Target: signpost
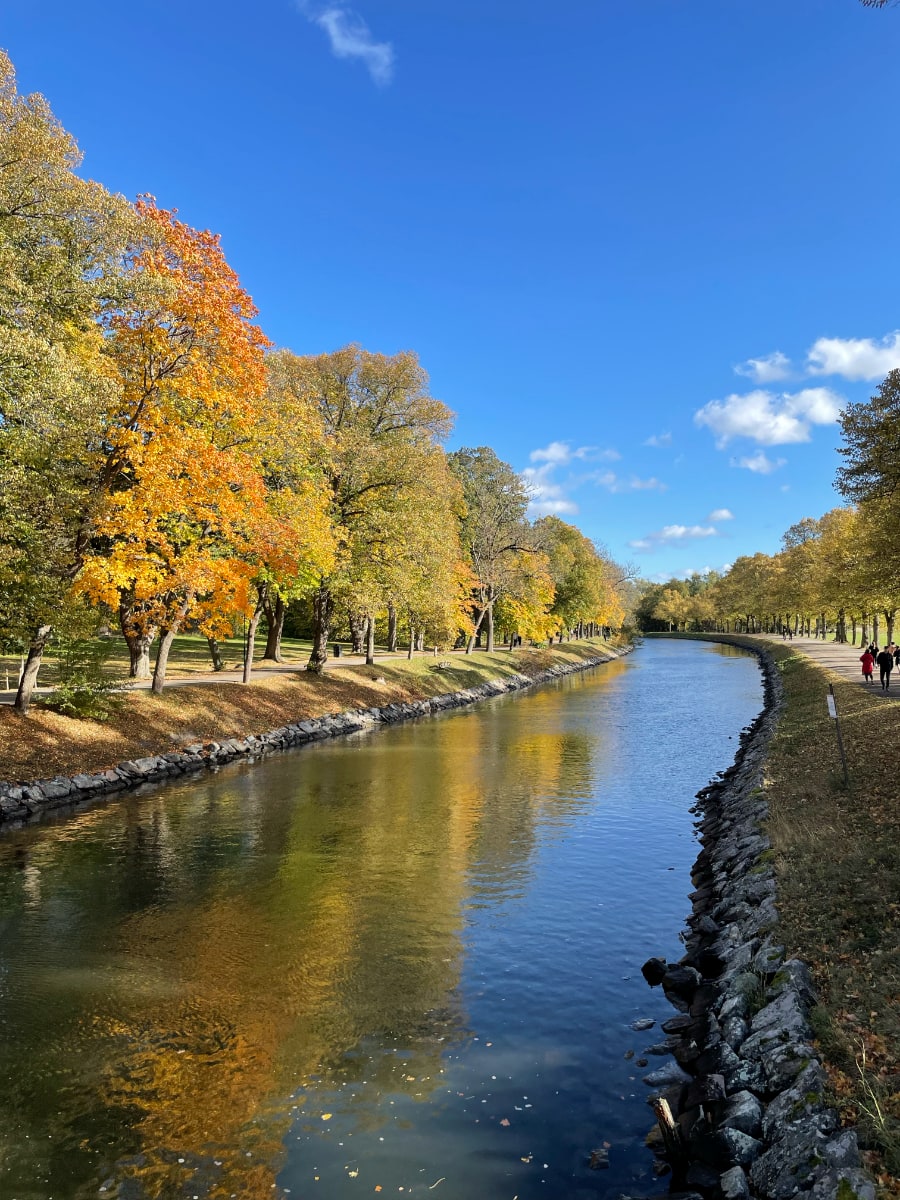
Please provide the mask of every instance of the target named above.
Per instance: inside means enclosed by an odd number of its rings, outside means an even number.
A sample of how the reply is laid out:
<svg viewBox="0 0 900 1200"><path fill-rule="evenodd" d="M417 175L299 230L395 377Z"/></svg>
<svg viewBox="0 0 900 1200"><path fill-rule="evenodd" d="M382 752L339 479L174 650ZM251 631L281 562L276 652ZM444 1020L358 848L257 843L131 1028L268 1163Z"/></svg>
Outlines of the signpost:
<svg viewBox="0 0 900 1200"><path fill-rule="evenodd" d="M840 724L836 706L836 700L834 694L833 685L829 683L829 690L826 699L829 714L835 722L838 746L843 770L845 787L849 788L849 781L848 772Z"/></svg>

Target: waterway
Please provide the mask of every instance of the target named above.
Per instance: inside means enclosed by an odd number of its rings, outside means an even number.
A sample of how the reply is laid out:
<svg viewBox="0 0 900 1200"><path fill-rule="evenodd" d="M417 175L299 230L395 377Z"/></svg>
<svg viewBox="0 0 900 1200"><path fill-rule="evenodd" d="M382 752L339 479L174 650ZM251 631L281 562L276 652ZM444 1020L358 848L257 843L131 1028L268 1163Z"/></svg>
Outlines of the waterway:
<svg viewBox="0 0 900 1200"><path fill-rule="evenodd" d="M756 658L732 647L663 639L608 665L529 692L368 734L298 749L9 833L0 840L0 1196L7 1200L282 1198L435 1197L439 1200L553 1200L665 1190L643 1141L652 1121L641 1076L669 1060L645 1054L673 1010L639 973L651 953L676 958L697 847L690 808L695 792L732 761L739 735L763 704ZM589 1169L594 1149L608 1149L609 1168ZM631 1030L639 1018L657 1022L648 1032Z"/></svg>

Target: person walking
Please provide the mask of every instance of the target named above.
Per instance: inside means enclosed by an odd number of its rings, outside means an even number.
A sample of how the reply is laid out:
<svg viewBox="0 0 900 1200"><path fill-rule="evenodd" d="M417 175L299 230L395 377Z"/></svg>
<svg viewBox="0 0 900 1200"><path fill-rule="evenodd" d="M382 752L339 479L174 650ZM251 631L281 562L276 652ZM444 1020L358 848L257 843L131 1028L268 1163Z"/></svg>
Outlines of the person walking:
<svg viewBox="0 0 900 1200"><path fill-rule="evenodd" d="M882 690L888 691L890 684L890 677L894 662L893 654L887 647L879 653L876 660L880 670L880 679Z"/></svg>
<svg viewBox="0 0 900 1200"><path fill-rule="evenodd" d="M874 657L869 649L866 649L860 659L862 666L862 672L866 681L873 683Z"/></svg>
<svg viewBox="0 0 900 1200"><path fill-rule="evenodd" d="M895 668L900 669L900 646L894 646L893 651L894 658Z"/></svg>

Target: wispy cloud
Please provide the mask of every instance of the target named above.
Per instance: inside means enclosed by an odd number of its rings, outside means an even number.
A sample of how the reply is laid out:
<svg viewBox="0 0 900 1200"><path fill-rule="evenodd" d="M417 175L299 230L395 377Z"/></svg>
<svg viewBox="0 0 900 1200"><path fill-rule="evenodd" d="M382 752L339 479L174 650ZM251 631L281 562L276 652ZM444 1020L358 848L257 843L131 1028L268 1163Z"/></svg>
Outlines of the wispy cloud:
<svg viewBox="0 0 900 1200"><path fill-rule="evenodd" d="M781 381L790 378L792 371L791 360L780 351L776 351L766 356L748 360L735 366L734 370L736 374L749 378L755 383L764 384Z"/></svg>
<svg viewBox="0 0 900 1200"><path fill-rule="evenodd" d="M810 441L811 426L836 422L845 400L827 387L805 388L795 393L775 393L765 390L755 390L744 395L732 394L721 400L711 401L694 414L695 423L709 428L715 434L717 447L722 450L734 437L746 437L762 445L777 445Z"/></svg>
<svg viewBox="0 0 900 1200"><path fill-rule="evenodd" d="M309 21L325 31L328 37L332 52L339 59L359 59L365 64L374 82L381 87L387 85L392 79L395 56L393 46L388 42L377 42L363 19L353 10L341 4L316 5L306 0L298 0L298 8Z"/></svg>
<svg viewBox="0 0 900 1200"><path fill-rule="evenodd" d="M717 536L719 531L712 525L689 525L673 524L665 526L660 530L652 532L639 539L633 540L628 543L631 548L643 552L650 552L662 545L670 545Z"/></svg>
<svg viewBox="0 0 900 1200"><path fill-rule="evenodd" d="M720 522L734 519L733 513L728 508L719 508L710 513L707 519L711 522Z"/></svg>
<svg viewBox="0 0 900 1200"><path fill-rule="evenodd" d="M730 459L730 465L734 467L743 468L755 473L768 475L783 467L788 461L782 457L772 461L762 450L757 453L752 456L744 456Z"/></svg>
<svg viewBox="0 0 900 1200"><path fill-rule="evenodd" d="M627 478L622 478L612 471L593 472L586 476L585 480L604 488L614 494L648 490L666 491L668 485L654 477L644 479L634 476Z"/></svg>
<svg viewBox="0 0 900 1200"><path fill-rule="evenodd" d="M574 460L583 461L618 461L621 456L615 449L605 449L593 446L583 446L573 449L568 442L558 441L552 441L548 446L532 451L529 456L532 462L545 462L557 465L567 465Z"/></svg>
<svg viewBox="0 0 900 1200"><path fill-rule="evenodd" d="M551 460L545 462L543 466L526 468L520 473L531 495L529 510L533 516L575 514L579 511L577 504L567 497L563 486L549 477L558 464Z"/></svg>
<svg viewBox="0 0 900 1200"><path fill-rule="evenodd" d="M871 338L853 339L829 338L823 337L818 339L807 353L807 371L813 375L838 375L849 380L872 380L882 378L892 370L900 367L900 331L895 331L879 341Z"/></svg>
<svg viewBox="0 0 900 1200"><path fill-rule="evenodd" d="M644 445L657 448L664 448L669 447L672 443L672 436L671 432L667 432L657 435L653 435L646 439Z"/></svg>

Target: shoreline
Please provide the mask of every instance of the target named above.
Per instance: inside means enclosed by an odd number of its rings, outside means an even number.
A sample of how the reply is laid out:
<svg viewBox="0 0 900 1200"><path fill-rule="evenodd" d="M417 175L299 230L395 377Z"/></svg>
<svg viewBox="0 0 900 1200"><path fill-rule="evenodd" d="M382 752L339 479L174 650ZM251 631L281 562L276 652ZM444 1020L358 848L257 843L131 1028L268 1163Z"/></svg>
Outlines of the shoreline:
<svg viewBox="0 0 900 1200"><path fill-rule="evenodd" d="M701 848L693 869L692 912L687 918L686 952L675 965L654 957L641 968L650 986L660 985L679 1014L662 1024L678 1068L654 1105L677 1184L704 1197L745 1200L752 1195L781 1200L803 1192L820 1200L876 1200L874 1183L862 1166L856 1129L842 1127L838 1112L828 1103L826 1072L816 1050L809 1015L817 1000L807 963L787 956L781 943L773 846L765 827L770 814L764 772L786 701L778 664L766 647L737 635L701 635L693 639L735 645L756 654L763 674L764 698L760 714L743 732L733 764L696 796ZM675 1121L667 1130L667 1112Z"/></svg>
<svg viewBox="0 0 900 1200"><path fill-rule="evenodd" d="M0 836L6 830L38 822L46 813L82 809L104 798L208 770L242 759L251 763L262 756L316 741L375 728L460 707L541 684L614 661L631 652L633 645L615 647L603 644L603 653L575 659L565 658L530 674L519 672L492 677L471 687L394 701L385 704L323 713L288 722L263 732L188 743L180 750L127 759L101 770L83 771L20 782L0 782ZM576 643L578 648L597 650L596 644Z"/></svg>

